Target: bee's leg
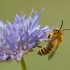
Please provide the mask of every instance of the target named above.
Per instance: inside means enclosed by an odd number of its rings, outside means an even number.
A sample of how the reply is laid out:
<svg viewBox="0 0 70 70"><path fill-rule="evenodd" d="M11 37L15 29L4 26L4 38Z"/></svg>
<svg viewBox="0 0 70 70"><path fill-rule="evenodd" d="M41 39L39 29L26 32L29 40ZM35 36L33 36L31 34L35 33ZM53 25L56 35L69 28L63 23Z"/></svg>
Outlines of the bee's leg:
<svg viewBox="0 0 70 70"><path fill-rule="evenodd" d="M37 46L38 48L42 48L42 46Z"/></svg>

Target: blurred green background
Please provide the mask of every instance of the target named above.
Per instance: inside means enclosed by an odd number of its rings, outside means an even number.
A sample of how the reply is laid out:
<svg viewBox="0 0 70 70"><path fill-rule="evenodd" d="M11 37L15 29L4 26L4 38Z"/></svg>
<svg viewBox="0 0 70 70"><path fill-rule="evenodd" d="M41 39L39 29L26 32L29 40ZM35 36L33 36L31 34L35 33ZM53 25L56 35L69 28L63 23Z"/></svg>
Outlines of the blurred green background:
<svg viewBox="0 0 70 70"><path fill-rule="evenodd" d="M8 18L11 22L15 20L14 19L15 14L19 14L20 16L21 11L25 12L23 13L26 14L26 17L30 17L29 16L33 7L39 14L40 12L42 9L42 8L46 8L45 9L41 16L39 20L39 24L43 25L41 26L49 25L51 27L56 25L57 23L59 28L61 24L61 20L65 21L64 22L63 30L65 28L70 28L70 0L0 0L0 20L2 20L5 24L6 22L6 21ZM35 51L32 53L27 54L29 55L24 56L25 62L26 62L27 70L70 70L70 31L65 31L63 37L64 35L62 43L60 45L54 57L49 61L47 59L47 55L45 56L38 56L37 53L38 48L35 48ZM14 62L9 63L11 64L5 63L0 63L0 70L22 70L21 65L20 63ZM40 44L43 45L47 43L45 43Z"/></svg>

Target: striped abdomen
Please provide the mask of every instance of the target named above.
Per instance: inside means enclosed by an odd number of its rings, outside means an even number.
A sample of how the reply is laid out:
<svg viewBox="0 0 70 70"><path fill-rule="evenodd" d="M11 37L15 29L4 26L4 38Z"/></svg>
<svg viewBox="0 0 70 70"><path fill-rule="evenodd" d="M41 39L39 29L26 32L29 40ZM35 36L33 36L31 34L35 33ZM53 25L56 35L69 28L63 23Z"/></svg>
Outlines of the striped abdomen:
<svg viewBox="0 0 70 70"><path fill-rule="evenodd" d="M45 46L42 47L42 49L41 47L37 53L39 55L45 55L49 53L54 49L54 45L50 42Z"/></svg>

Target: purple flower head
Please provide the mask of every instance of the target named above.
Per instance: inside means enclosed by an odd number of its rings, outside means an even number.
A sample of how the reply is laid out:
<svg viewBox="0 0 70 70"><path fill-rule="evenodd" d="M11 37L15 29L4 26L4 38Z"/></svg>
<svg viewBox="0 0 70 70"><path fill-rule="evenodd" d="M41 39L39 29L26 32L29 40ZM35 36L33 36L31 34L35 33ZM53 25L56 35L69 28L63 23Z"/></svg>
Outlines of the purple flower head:
<svg viewBox="0 0 70 70"><path fill-rule="evenodd" d="M11 57L13 61L14 60L20 61L21 57L25 54L25 52L33 48L37 43L42 41L45 40L46 36L46 34L50 32L50 29L48 25L43 28L42 27L42 26L38 24L38 21L40 16L43 11L43 9L39 15L36 13L36 10L35 12L33 8L30 15L27 19L25 19L25 15L22 14L22 16L20 16L16 14L15 19L16 20L12 23L9 21L7 21L7 24L4 24L1 20L0 23L0 60L5 61L7 61L8 58Z"/></svg>

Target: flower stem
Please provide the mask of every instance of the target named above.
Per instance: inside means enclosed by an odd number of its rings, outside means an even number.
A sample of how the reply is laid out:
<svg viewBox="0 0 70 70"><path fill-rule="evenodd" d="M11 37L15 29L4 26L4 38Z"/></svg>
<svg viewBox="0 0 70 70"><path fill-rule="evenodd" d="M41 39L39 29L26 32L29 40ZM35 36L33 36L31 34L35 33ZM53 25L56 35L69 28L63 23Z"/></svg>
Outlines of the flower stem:
<svg viewBox="0 0 70 70"><path fill-rule="evenodd" d="M22 70L27 70L26 67L25 62L23 56L20 61L22 68Z"/></svg>

